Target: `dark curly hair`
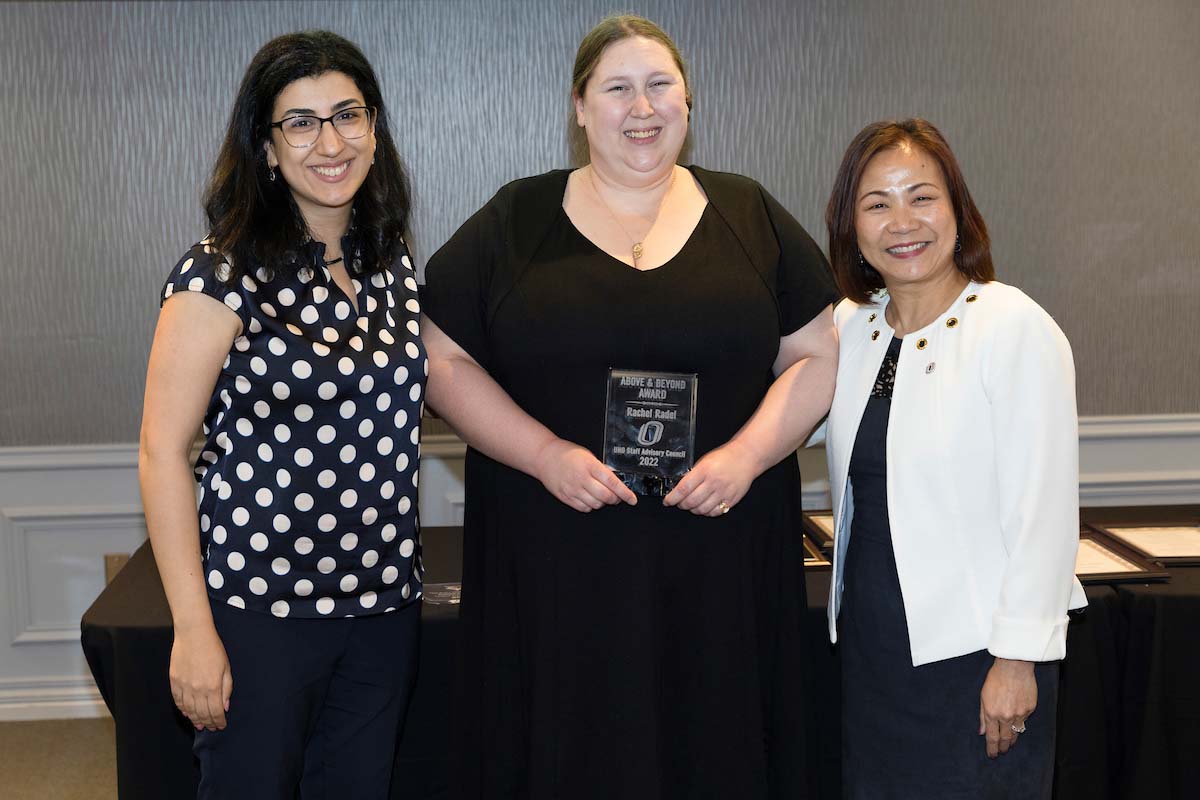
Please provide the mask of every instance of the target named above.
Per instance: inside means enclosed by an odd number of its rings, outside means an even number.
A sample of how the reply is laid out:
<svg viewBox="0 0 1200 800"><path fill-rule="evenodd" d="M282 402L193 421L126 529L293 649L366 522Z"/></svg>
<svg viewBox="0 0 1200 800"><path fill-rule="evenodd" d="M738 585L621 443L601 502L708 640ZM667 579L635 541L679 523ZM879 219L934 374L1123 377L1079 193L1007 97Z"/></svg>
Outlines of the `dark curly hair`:
<svg viewBox="0 0 1200 800"><path fill-rule="evenodd" d="M874 292L885 287L882 278L869 264L861 262L855 223L858 191L862 176L871 160L877 153L909 143L928 154L939 166L946 181L949 196L955 215L961 247L954 253L954 262L959 271L971 280L982 282L994 281L994 268L990 252L990 240L986 225L971 196L960 168L945 138L933 124L923 119L914 118L901 121L880 121L868 125L853 139L843 158L826 211L830 261L839 287L846 297L857 303L867 303Z"/></svg>
<svg viewBox="0 0 1200 800"><path fill-rule="evenodd" d="M390 122L374 71L361 51L351 42L329 31L308 31L278 36L260 49L250 63L240 85L224 139L203 198L210 227L211 245L231 262L228 281L234 282L260 264L270 272L290 273L309 265L297 262L295 256L300 245L312 236L286 182L269 180L265 151L274 104L279 94L294 80L340 71L353 80L367 105L376 109L375 129L376 141L375 161L352 203L363 272L387 269L399 255L411 207L409 180L391 137Z"/></svg>

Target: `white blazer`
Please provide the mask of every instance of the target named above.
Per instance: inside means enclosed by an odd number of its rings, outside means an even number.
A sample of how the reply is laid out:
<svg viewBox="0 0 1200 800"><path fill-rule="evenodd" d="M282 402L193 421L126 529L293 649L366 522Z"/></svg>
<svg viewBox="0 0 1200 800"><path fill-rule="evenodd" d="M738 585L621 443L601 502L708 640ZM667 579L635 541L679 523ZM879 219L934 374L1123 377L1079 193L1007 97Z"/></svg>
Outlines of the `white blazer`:
<svg viewBox="0 0 1200 800"><path fill-rule="evenodd" d="M997 657L1035 661L1061 660L1066 650L1067 610L1087 605L1074 571L1078 539L1078 434L1073 361L1069 343L1051 317L1020 290L997 282L969 284L947 311L931 324L904 337L895 378L887 437L887 499L894 552L915 666L986 649ZM841 346L836 391L828 419L826 442L836 534L828 619L831 640L836 642L838 613L854 510L849 465L862 414L893 332L884 318L888 300L886 293L868 306L844 300L834 311Z"/></svg>

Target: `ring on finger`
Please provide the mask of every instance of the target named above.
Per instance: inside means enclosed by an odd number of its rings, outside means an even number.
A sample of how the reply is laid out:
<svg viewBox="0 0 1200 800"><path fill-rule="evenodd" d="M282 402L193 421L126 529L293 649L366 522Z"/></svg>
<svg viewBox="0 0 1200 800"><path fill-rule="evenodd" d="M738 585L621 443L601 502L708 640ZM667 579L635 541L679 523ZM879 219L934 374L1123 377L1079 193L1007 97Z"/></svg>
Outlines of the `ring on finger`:
<svg viewBox="0 0 1200 800"><path fill-rule="evenodd" d="M722 515L727 514L730 510L730 506L724 501L720 501L717 506L717 509Z"/></svg>
<svg viewBox="0 0 1200 800"><path fill-rule="evenodd" d="M1026 732L1026 728L1025 721L1023 720L1018 724L1010 723L1010 727L1011 731L1015 734L1022 734Z"/></svg>

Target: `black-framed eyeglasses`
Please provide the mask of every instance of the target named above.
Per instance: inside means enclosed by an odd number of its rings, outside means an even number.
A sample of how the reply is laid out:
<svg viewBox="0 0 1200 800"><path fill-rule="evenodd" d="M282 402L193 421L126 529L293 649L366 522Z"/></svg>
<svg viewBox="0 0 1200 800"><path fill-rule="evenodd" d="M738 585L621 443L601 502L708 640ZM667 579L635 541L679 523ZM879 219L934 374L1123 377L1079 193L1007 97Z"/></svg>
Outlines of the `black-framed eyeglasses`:
<svg viewBox="0 0 1200 800"><path fill-rule="evenodd" d="M358 139L370 132L375 115L375 108L363 106L354 106L342 109L327 117L321 117L314 115L294 115L269 124L268 128L278 128L287 144L295 148L304 148L312 146L318 139L324 123L328 122L343 139Z"/></svg>

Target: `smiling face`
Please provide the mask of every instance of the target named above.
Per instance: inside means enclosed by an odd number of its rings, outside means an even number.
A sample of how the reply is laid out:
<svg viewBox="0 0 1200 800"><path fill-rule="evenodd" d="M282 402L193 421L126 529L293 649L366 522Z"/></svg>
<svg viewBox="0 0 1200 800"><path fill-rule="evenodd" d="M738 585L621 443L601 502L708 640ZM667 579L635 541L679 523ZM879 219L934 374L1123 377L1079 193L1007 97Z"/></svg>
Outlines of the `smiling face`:
<svg viewBox="0 0 1200 800"><path fill-rule="evenodd" d="M865 260L878 271L889 289L898 284L932 284L947 280L957 269L954 258L957 228L954 210L944 177L938 163L924 151L904 141L899 146L881 151L871 159L864 171L859 186L855 222L858 244Z"/></svg>
<svg viewBox="0 0 1200 800"><path fill-rule="evenodd" d="M367 177L374 155L376 144L374 126L364 137L345 140L331 124L322 124L317 141L308 147L298 148L289 145L278 128L273 128L266 146L267 164L279 173L290 189L303 216L309 221L333 211L343 211L348 214L355 195ZM295 115L331 116L343 109L366 105L362 93L350 77L340 72L327 72L320 75L296 80L288 84L275 99L271 121L276 122Z"/></svg>
<svg viewBox="0 0 1200 800"><path fill-rule="evenodd" d="M659 178L673 167L685 140L688 126L687 90L684 79L669 50L660 41L636 36L623 39L611 45L604 51L581 96L574 99L578 125L585 128L591 163L613 176L633 184Z"/></svg>

